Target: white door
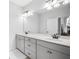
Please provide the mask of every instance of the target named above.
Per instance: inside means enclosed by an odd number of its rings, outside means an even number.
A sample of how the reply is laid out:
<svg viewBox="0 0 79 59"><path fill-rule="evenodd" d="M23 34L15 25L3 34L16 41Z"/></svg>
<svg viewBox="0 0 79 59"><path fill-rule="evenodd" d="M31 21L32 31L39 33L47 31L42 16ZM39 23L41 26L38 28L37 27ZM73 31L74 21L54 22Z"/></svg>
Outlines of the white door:
<svg viewBox="0 0 79 59"><path fill-rule="evenodd" d="M17 43L16 41L17 47L20 51L24 53L24 37L23 36L19 36L18 34L17 39Z"/></svg>
<svg viewBox="0 0 79 59"><path fill-rule="evenodd" d="M60 52L52 50L50 50L50 59L70 59L70 56L64 54Z"/></svg>
<svg viewBox="0 0 79 59"><path fill-rule="evenodd" d="M48 49L39 45L37 45L37 59L49 59L49 56Z"/></svg>

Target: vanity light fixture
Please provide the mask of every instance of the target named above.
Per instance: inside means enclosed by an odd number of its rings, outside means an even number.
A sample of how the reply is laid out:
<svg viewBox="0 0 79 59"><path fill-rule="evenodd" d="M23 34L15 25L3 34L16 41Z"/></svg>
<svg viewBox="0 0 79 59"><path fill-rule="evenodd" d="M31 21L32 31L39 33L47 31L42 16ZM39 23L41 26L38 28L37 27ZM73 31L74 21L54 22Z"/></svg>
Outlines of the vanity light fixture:
<svg viewBox="0 0 79 59"><path fill-rule="evenodd" d="M52 3L51 0L47 0L46 2L45 0L45 4L43 8L47 8L45 9L50 10L52 9L52 5L51 7Z"/></svg>
<svg viewBox="0 0 79 59"><path fill-rule="evenodd" d="M26 17L33 15L33 11L26 11L24 12L23 12L21 16L19 18L24 21L28 18ZM22 22L22 21L21 20L21 22Z"/></svg>
<svg viewBox="0 0 79 59"><path fill-rule="evenodd" d="M22 16L23 17L25 18L26 17L33 15L33 11L25 11Z"/></svg>
<svg viewBox="0 0 79 59"><path fill-rule="evenodd" d="M46 8L48 9L46 10L51 10L53 8L50 6Z"/></svg>
<svg viewBox="0 0 79 59"><path fill-rule="evenodd" d="M33 15L33 11L29 11L28 13L28 17L29 16Z"/></svg>
<svg viewBox="0 0 79 59"><path fill-rule="evenodd" d="M46 10L51 10L53 7L56 8L60 6L60 5L64 5L69 3L71 1L67 0L46 0L45 3L44 7L42 7L48 9Z"/></svg>
<svg viewBox="0 0 79 59"><path fill-rule="evenodd" d="M55 8L60 6L59 2L58 4L57 2L54 6Z"/></svg>
<svg viewBox="0 0 79 59"><path fill-rule="evenodd" d="M21 16L25 17L29 14L25 13Z"/></svg>
<svg viewBox="0 0 79 59"><path fill-rule="evenodd" d="M49 3L46 3L43 8L46 8L50 6Z"/></svg>
<svg viewBox="0 0 79 59"><path fill-rule="evenodd" d="M71 1L68 0L65 0L63 3L63 5L67 4Z"/></svg>
<svg viewBox="0 0 79 59"><path fill-rule="evenodd" d="M22 20L25 20L27 16L27 13L22 13L20 17L18 17ZM21 22L22 22L23 21L21 21Z"/></svg>

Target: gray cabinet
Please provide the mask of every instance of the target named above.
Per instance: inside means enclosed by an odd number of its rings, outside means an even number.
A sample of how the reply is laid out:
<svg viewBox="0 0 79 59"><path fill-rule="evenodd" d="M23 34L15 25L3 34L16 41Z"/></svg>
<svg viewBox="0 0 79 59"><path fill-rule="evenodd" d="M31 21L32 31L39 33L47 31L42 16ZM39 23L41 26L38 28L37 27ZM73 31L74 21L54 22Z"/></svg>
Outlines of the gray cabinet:
<svg viewBox="0 0 79 59"><path fill-rule="evenodd" d="M50 58L48 59L70 59L70 56L64 54L60 52L52 50L50 50Z"/></svg>
<svg viewBox="0 0 79 59"><path fill-rule="evenodd" d="M67 47L53 43L50 43L45 41L39 40L32 38L19 35L16 35L16 48L22 52L26 55L31 59L70 59L70 47Z"/></svg>
<svg viewBox="0 0 79 59"><path fill-rule="evenodd" d="M16 35L16 48L20 50L20 51L24 53L24 37L19 35Z"/></svg>
<svg viewBox="0 0 79 59"><path fill-rule="evenodd" d="M69 48L67 47L62 46L50 43L38 40L37 43L37 59L70 59L69 52Z"/></svg>
<svg viewBox="0 0 79 59"><path fill-rule="evenodd" d="M16 48L22 52L26 55L31 59L36 59L36 40L32 38L27 37L19 35L16 35Z"/></svg>
<svg viewBox="0 0 79 59"><path fill-rule="evenodd" d="M49 59L49 50L46 48L39 45L37 45L37 59Z"/></svg>
<svg viewBox="0 0 79 59"><path fill-rule="evenodd" d="M31 59L36 59L36 40L35 39L26 37L25 40L25 55L26 55Z"/></svg>

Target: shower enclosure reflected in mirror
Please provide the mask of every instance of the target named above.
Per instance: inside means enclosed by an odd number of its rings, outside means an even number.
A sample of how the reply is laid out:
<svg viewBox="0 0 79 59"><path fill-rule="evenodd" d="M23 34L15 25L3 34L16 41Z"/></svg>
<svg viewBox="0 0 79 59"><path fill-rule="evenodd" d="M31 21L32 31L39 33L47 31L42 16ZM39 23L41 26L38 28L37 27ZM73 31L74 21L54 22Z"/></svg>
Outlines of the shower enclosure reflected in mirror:
<svg viewBox="0 0 79 59"><path fill-rule="evenodd" d="M62 36L70 36L70 17L58 17L58 34Z"/></svg>

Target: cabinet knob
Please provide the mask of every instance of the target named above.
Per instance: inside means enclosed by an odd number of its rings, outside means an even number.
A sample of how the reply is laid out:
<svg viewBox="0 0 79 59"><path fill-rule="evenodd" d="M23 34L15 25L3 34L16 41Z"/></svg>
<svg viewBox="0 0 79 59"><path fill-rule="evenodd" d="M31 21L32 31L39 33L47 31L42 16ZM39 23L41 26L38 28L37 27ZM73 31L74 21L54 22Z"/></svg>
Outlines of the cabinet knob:
<svg viewBox="0 0 79 59"><path fill-rule="evenodd" d="M46 51L51 54L53 53L50 51Z"/></svg>
<svg viewBox="0 0 79 59"><path fill-rule="evenodd" d="M51 54L52 54L51 50L50 53Z"/></svg>
<svg viewBox="0 0 79 59"><path fill-rule="evenodd" d="M50 51L47 51L47 53L50 53Z"/></svg>

